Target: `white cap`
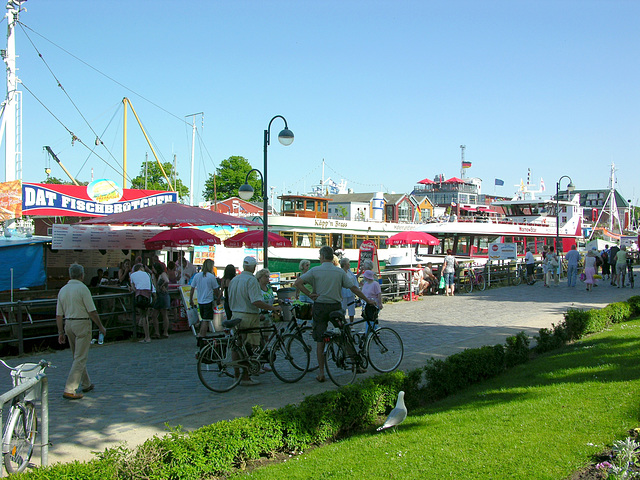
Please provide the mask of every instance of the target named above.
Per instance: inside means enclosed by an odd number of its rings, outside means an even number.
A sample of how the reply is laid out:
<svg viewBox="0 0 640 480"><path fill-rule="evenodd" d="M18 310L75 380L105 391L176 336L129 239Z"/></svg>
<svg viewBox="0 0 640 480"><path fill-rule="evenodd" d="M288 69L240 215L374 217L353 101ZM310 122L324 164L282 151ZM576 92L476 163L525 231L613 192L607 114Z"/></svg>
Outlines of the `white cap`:
<svg viewBox="0 0 640 480"><path fill-rule="evenodd" d="M256 258L252 256L248 256L244 258L243 265L250 266L256 265L257 263Z"/></svg>

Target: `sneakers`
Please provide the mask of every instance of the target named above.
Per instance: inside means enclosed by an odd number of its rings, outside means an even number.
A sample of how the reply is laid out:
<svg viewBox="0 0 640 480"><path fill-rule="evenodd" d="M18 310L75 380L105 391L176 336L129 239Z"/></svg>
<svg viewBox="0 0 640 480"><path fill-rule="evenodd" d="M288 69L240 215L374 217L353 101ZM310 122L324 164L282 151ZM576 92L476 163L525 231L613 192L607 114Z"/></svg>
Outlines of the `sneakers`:
<svg viewBox="0 0 640 480"><path fill-rule="evenodd" d="M256 380L250 378L247 380L241 380L240 385L243 386L253 386L260 385L260 382Z"/></svg>
<svg viewBox="0 0 640 480"><path fill-rule="evenodd" d="M94 390L95 386L94 384L89 384L91 385L85 388L82 388L82 392L85 393L92 392L90 391Z"/></svg>

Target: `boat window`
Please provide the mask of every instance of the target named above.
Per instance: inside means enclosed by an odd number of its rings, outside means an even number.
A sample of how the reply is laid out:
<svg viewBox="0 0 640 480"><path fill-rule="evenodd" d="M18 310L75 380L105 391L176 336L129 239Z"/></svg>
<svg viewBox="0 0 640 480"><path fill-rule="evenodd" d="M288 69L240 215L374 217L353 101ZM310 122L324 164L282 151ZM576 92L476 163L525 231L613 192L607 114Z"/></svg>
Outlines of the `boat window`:
<svg viewBox="0 0 640 480"><path fill-rule="evenodd" d="M277 233L287 239L292 242L291 243L293 246L294 244L294 236L293 232L285 232L281 231Z"/></svg>
<svg viewBox="0 0 640 480"><path fill-rule="evenodd" d="M309 211L315 211L315 201L311 200L306 200L306 210Z"/></svg>
<svg viewBox="0 0 640 480"><path fill-rule="evenodd" d="M328 202L318 202L320 203L321 211L323 212L327 212L327 208Z"/></svg>
<svg viewBox="0 0 640 480"><path fill-rule="evenodd" d="M364 241L368 238L366 236L356 235L356 247L354 247L359 249L363 241Z"/></svg>
<svg viewBox="0 0 640 480"><path fill-rule="evenodd" d="M350 249L354 248L354 239L352 235L343 235L343 248L346 249Z"/></svg>
<svg viewBox="0 0 640 480"><path fill-rule="evenodd" d="M295 209L298 210L303 210L304 208L304 200L299 199L301 200L295 200Z"/></svg>
<svg viewBox="0 0 640 480"><path fill-rule="evenodd" d="M457 247L457 251L456 249L455 254L460 255L469 255L470 248L470 237L465 235L460 235L458 238Z"/></svg>
<svg viewBox="0 0 640 480"><path fill-rule="evenodd" d="M293 201L289 200L285 200L284 202L283 200L283 211L293 211L294 209L294 205Z"/></svg>
<svg viewBox="0 0 640 480"><path fill-rule="evenodd" d="M320 233L316 233L315 236L315 246L318 248L324 246L329 245L329 234Z"/></svg>
<svg viewBox="0 0 640 480"><path fill-rule="evenodd" d="M295 238L296 239L295 244L298 247L310 247L312 238L311 239L311 234L303 233L296 233Z"/></svg>

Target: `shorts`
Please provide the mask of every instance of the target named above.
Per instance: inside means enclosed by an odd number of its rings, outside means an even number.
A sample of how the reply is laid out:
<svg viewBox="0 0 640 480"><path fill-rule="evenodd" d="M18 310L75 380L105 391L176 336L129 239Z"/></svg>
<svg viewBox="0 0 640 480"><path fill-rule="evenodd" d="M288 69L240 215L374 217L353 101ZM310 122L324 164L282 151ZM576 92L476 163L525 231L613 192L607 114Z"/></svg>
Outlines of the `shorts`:
<svg viewBox="0 0 640 480"><path fill-rule="evenodd" d="M455 273L453 272L445 272L444 275L445 282L445 286L453 286L455 282Z"/></svg>
<svg viewBox="0 0 640 480"><path fill-rule="evenodd" d="M158 293L156 297L156 299L153 305L153 309L159 310L168 309L170 306L170 297L169 293Z"/></svg>
<svg viewBox="0 0 640 480"><path fill-rule="evenodd" d="M245 329L256 328L260 327L260 313L255 313L235 312L233 316L242 320L238 326L239 330ZM261 335L259 331L243 334L240 332L246 343L248 343L253 346L260 346L261 340Z"/></svg>
<svg viewBox="0 0 640 480"><path fill-rule="evenodd" d="M342 311L342 303L321 303L315 302L313 305L313 320L312 337L317 342L322 342L330 320L330 314L335 311ZM333 326L337 326L337 323L332 322Z"/></svg>
<svg viewBox="0 0 640 480"><path fill-rule="evenodd" d="M627 267L626 263L617 263L616 266L616 273L618 274L625 273L627 269Z"/></svg>
<svg viewBox="0 0 640 480"><path fill-rule="evenodd" d="M214 312L213 302L209 302L211 303L199 304L199 309L201 318L204 320L209 321L213 320Z"/></svg>
<svg viewBox="0 0 640 480"><path fill-rule="evenodd" d="M531 263L527 263L526 266L527 275L530 276L534 275L534 270L535 264Z"/></svg>

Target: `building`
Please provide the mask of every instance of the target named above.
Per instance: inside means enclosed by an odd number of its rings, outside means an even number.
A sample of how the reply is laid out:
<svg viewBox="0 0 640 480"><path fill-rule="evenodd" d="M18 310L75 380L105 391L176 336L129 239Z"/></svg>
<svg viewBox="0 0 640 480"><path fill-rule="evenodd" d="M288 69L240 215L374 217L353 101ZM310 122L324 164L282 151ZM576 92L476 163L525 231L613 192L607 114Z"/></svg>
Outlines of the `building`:
<svg viewBox="0 0 640 480"><path fill-rule="evenodd" d="M597 226L607 228L612 224L615 232L619 229L617 222L614 214L613 223L609 212L613 203L610 197L611 189L586 189L584 190L574 190L570 195L580 194L580 204L583 209L584 220L595 225L599 218L599 225ZM620 227L624 230L628 229L630 224L630 206L628 201L615 189L613 192L617 214L617 217L620 221ZM559 192L559 200L566 200L568 196L567 190Z"/></svg>

